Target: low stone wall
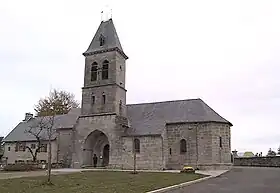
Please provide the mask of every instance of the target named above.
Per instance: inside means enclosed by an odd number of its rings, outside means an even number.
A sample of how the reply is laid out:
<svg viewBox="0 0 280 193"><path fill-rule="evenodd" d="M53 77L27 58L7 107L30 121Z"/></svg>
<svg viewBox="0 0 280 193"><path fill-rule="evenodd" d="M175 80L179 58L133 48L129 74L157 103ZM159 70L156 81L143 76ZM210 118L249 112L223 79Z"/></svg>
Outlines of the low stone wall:
<svg viewBox="0 0 280 193"><path fill-rule="evenodd" d="M199 171L200 170L230 170L232 167L232 163L216 163L214 164L198 164Z"/></svg>
<svg viewBox="0 0 280 193"><path fill-rule="evenodd" d="M240 158L234 158L234 166L246 166L263 167L280 167L280 156L276 156L274 157L258 157Z"/></svg>

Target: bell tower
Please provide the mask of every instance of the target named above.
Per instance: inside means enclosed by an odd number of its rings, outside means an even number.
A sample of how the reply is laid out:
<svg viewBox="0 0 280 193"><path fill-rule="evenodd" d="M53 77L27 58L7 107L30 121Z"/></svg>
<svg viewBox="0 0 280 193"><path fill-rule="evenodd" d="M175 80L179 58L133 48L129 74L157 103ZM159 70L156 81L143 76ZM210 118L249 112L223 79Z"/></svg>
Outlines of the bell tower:
<svg viewBox="0 0 280 193"><path fill-rule="evenodd" d="M83 54L85 57L84 84L82 91L82 115L85 116L103 115L110 114L115 114L126 117L126 98L125 79L126 61L128 58L124 52L121 45L112 19L108 19L107 21L102 21L87 50Z"/></svg>

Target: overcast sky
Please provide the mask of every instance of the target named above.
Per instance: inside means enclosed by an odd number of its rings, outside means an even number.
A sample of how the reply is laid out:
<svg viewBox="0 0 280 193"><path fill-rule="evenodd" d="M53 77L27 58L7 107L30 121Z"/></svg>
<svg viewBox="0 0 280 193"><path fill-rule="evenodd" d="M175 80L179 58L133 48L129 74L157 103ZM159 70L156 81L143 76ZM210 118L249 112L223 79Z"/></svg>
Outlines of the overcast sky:
<svg viewBox="0 0 280 193"><path fill-rule="evenodd" d="M0 115L0 135L6 135L11 130L23 119L26 112L33 112L34 104L42 97L46 96L51 88L63 89L74 93L80 101L83 82L84 58L82 54L87 48L95 33L101 21L101 11L107 3L113 10L113 19L125 53L130 57L127 63L127 103L135 103L181 99L196 98L201 98L222 116L233 123L232 132L232 148L241 151L267 152L269 147L276 150L280 143L280 129L278 124L280 105L280 1L259 0L210 0L180 0L165 1L147 0L136 1L126 0L110 1L84 0L50 0L46 1L30 0L9 0L0 2L0 93L1 108Z"/></svg>

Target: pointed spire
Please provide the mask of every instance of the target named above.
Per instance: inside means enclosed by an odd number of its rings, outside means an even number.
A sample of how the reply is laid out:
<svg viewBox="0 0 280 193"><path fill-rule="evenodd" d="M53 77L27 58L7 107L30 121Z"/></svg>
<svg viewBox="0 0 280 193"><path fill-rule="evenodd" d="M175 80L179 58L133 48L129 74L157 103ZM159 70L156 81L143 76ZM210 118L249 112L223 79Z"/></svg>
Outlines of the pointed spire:
<svg viewBox="0 0 280 193"><path fill-rule="evenodd" d="M82 54L85 56L86 56L99 53L104 52L115 50L119 52L123 55L125 59L129 59L128 58L123 51L122 47L115 28L112 18L106 21L102 21L96 33L87 50Z"/></svg>

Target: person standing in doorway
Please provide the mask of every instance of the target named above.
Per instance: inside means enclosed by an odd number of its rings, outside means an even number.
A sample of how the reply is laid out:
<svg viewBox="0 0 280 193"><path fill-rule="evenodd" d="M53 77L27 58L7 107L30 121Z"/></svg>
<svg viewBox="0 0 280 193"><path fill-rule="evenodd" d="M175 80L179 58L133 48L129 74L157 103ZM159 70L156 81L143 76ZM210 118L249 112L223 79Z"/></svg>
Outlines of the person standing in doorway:
<svg viewBox="0 0 280 193"><path fill-rule="evenodd" d="M93 163L94 169L97 165L97 162L98 158L96 154L94 154L93 159Z"/></svg>

